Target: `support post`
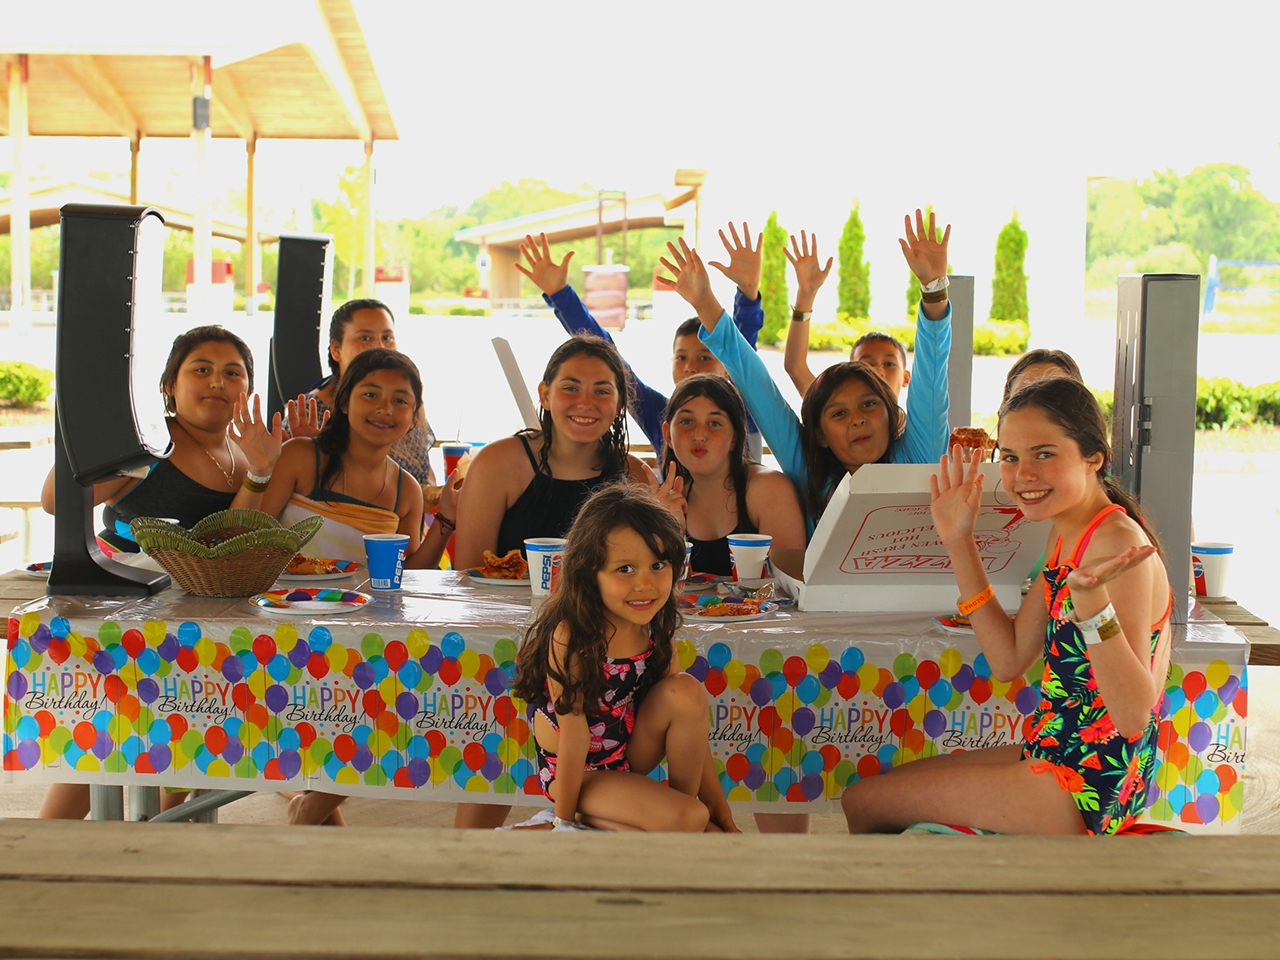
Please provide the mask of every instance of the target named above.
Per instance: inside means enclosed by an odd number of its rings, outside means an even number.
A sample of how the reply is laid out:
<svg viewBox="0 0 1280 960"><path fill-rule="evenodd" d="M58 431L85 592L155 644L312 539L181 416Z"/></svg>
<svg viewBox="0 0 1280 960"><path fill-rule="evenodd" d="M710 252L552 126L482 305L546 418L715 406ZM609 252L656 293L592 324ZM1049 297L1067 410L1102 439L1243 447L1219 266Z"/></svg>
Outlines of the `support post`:
<svg viewBox="0 0 1280 960"><path fill-rule="evenodd" d="M30 210L29 185L25 167L26 140L28 132L27 92L28 60L26 53L8 64L9 131L12 155L12 162L10 178L11 312L12 317L24 316L30 302Z"/></svg>
<svg viewBox="0 0 1280 960"><path fill-rule="evenodd" d="M128 821L149 821L160 813L160 788L148 786L128 786L127 791Z"/></svg>
<svg viewBox="0 0 1280 960"><path fill-rule="evenodd" d="M211 57L205 56L203 62L198 92L193 101L193 135L196 165L196 206L193 236L193 275L188 304L188 314L203 314L208 310L212 275L212 218L207 165L207 151L211 133L210 116L212 79Z"/></svg>
<svg viewBox="0 0 1280 960"><path fill-rule="evenodd" d="M90 784L90 810L89 819L96 821L124 821L124 808L123 787L107 785Z"/></svg>
<svg viewBox="0 0 1280 960"><path fill-rule="evenodd" d="M374 142L372 138L365 142L364 183L364 274L361 285L366 297L374 297L376 293L375 283L376 259L376 227L374 201L374 181L373 152Z"/></svg>
<svg viewBox="0 0 1280 960"><path fill-rule="evenodd" d="M952 428L969 425L971 421L973 359L974 295L974 276L951 275L948 292L952 314L951 321L952 343L948 361L949 405L949 423Z"/></svg>
<svg viewBox="0 0 1280 960"><path fill-rule="evenodd" d="M256 134L246 140L247 162L246 191L246 237L243 249L243 270L245 290L245 313L253 316L256 312L256 287L258 280L257 265L259 261L258 239L256 227L255 178Z"/></svg>
<svg viewBox="0 0 1280 960"><path fill-rule="evenodd" d="M138 205L139 190L138 186L141 132L137 131L130 141L131 162L130 171L130 205Z"/></svg>

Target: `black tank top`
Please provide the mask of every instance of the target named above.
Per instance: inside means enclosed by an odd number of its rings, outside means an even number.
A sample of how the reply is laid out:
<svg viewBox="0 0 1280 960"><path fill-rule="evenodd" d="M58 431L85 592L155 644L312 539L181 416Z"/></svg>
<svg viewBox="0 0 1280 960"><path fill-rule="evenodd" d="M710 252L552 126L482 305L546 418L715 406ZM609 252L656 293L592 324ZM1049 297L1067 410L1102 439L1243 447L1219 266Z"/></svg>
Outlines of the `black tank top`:
<svg viewBox="0 0 1280 960"><path fill-rule="evenodd" d="M524 553L524 539L537 537L565 537L582 504L595 489L620 478L602 474L593 478L578 480L561 480L540 471L526 437L518 435L534 471L533 478L517 500L505 513L499 531L496 552L500 557L516 547Z"/></svg>
<svg viewBox="0 0 1280 960"><path fill-rule="evenodd" d="M188 529L209 515L230 508L235 496L234 491L219 491L203 486L182 472L168 458L157 461L145 478L113 505L109 504L103 506L104 529L99 536L114 547L126 552L138 552L139 548L129 532L129 521L139 517L171 518Z"/></svg>
<svg viewBox="0 0 1280 960"><path fill-rule="evenodd" d="M709 540L699 540L686 536L692 546L690 565L691 572L703 573L721 576L728 576L732 574L732 558L727 540L727 536ZM737 509L738 523L732 534L760 532L750 519L746 503L745 492L740 490L737 494Z"/></svg>

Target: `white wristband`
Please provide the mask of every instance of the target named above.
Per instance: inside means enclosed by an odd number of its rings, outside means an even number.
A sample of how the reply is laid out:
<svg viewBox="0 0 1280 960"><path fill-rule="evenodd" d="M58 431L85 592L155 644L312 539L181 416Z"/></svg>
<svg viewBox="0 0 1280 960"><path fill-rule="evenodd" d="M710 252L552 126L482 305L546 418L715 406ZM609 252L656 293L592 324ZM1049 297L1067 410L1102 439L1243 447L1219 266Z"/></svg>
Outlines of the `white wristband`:
<svg viewBox="0 0 1280 960"><path fill-rule="evenodd" d="M1077 623L1078 628L1086 645L1093 645L1101 643L1112 638L1120 633L1121 629L1113 606L1109 602L1103 609L1093 616Z"/></svg>
<svg viewBox="0 0 1280 960"><path fill-rule="evenodd" d="M258 476L250 470L246 472L246 477L251 481L258 484L268 484L272 476L270 473L265 476Z"/></svg>

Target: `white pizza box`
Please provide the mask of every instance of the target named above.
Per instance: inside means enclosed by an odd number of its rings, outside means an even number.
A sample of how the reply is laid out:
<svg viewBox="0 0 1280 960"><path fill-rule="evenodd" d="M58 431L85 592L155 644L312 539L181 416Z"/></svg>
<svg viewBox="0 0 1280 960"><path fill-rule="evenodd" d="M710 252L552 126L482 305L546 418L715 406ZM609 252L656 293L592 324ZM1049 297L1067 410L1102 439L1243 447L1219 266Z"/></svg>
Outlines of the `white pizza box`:
<svg viewBox="0 0 1280 960"><path fill-rule="evenodd" d="M937 464L872 464L840 481L806 550L775 550L771 555L775 574L801 610L822 612L889 611L942 613L956 609L958 589L947 552L934 528L930 511L930 477L938 471ZM1008 611L1016 610L1021 600L1021 586L1046 546L1050 522L1030 522L999 483L999 465L984 464L983 502L974 533L997 599Z"/></svg>

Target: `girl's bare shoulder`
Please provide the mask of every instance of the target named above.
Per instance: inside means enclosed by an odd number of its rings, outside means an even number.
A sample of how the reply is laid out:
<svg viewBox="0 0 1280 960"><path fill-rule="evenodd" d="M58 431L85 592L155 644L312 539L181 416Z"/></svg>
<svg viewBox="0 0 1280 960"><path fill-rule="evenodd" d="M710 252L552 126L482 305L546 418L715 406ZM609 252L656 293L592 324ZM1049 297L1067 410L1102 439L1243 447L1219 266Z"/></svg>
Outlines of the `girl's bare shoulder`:
<svg viewBox="0 0 1280 960"><path fill-rule="evenodd" d="M507 468L517 464L530 465L521 436L510 436L493 441L487 444L476 453L473 459L473 467L490 468ZM536 457L541 448L541 434L524 437L528 442L530 451Z"/></svg>

